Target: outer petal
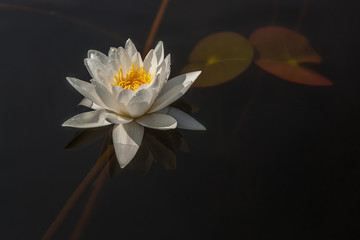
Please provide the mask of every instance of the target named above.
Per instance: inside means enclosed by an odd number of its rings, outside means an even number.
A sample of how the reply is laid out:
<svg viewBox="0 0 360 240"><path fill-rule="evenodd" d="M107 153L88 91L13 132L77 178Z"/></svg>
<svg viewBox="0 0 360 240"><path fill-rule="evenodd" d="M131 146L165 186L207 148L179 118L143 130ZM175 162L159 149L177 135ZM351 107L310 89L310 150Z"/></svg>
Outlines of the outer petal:
<svg viewBox="0 0 360 240"><path fill-rule="evenodd" d="M96 50L89 50L88 53L88 58L91 58L97 60L105 66L108 62L109 60L107 56L101 52L100 52Z"/></svg>
<svg viewBox="0 0 360 240"><path fill-rule="evenodd" d="M113 129L113 140L116 156L121 168L124 168L133 158L138 150L142 140L144 132L144 127L134 121L129 123L123 124L115 125Z"/></svg>
<svg viewBox="0 0 360 240"><path fill-rule="evenodd" d="M87 98L83 98L78 105L84 106L89 108L97 110L97 109L101 109L103 108L97 105Z"/></svg>
<svg viewBox="0 0 360 240"><path fill-rule="evenodd" d="M154 113L146 115L134 120L143 126L154 129L163 130L172 129L176 128L177 124L176 120L172 117L168 115L164 114L157 113Z"/></svg>
<svg viewBox="0 0 360 240"><path fill-rule="evenodd" d="M103 82L105 84L109 83L108 82L106 75L106 68L99 60L91 58L86 58L84 61L85 65L88 70L90 74L94 80Z"/></svg>
<svg viewBox="0 0 360 240"><path fill-rule="evenodd" d="M106 110L95 110L97 111L92 111L79 114L69 119L62 124L62 126L66 127L83 128L91 128L104 126L112 124L111 123L105 120L106 112Z"/></svg>
<svg viewBox="0 0 360 240"><path fill-rule="evenodd" d="M99 106L105 108L105 106L103 102L101 100L96 92L95 87L93 84L74 78L67 77L68 82L80 93L94 103Z"/></svg>
<svg viewBox="0 0 360 240"><path fill-rule="evenodd" d="M171 116L176 119L177 123L177 128L192 130L206 130L206 128L200 123L192 117L186 113L176 108L170 107L167 114Z"/></svg>
<svg viewBox="0 0 360 240"><path fill-rule="evenodd" d="M128 39L125 44L125 49L128 54L131 59L133 56L137 51L137 50L133 42L129 39Z"/></svg>
<svg viewBox="0 0 360 240"><path fill-rule="evenodd" d="M154 112L163 108L167 106L175 101L185 94L185 92L189 89L191 85L201 73L201 71L194 71L196 72L192 72L178 76L172 79L165 83L165 84L159 95L149 110L148 113Z"/></svg>

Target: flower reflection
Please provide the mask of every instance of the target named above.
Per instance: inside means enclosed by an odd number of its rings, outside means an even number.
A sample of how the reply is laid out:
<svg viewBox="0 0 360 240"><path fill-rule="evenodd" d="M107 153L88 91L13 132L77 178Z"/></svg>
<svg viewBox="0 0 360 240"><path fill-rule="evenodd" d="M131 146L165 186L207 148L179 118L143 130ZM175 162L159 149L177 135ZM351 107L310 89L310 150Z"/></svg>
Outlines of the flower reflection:
<svg viewBox="0 0 360 240"><path fill-rule="evenodd" d="M95 50L90 50L85 60L85 64L92 78L90 83L74 78L67 78L70 84L85 97L80 104L93 109L92 111L79 114L64 122L62 126L81 128L96 128L113 124L112 133L112 140L114 145L116 157L121 168L127 166L139 150L142 141L152 142L151 136L144 137L144 128L163 130L178 128L194 130L206 130L203 126L189 115L179 109L169 106L186 92L199 75L200 71L187 73L168 80L170 72L170 55L164 58L163 42L159 42L156 47L149 52L143 61L134 44L130 39L126 43L124 48L110 48L108 56Z"/></svg>
<svg viewBox="0 0 360 240"><path fill-rule="evenodd" d="M167 131L160 131L148 128L144 129L143 140L137 152L132 160L125 168L121 168L119 163L116 159L116 154L113 152L108 156L109 164L108 172L110 177L116 177L122 170L133 170L142 175L146 175L151 167L153 162L159 162L167 170L174 170L176 167L176 151L188 152L189 150L188 144L179 131L175 129L171 129ZM105 138L102 151L105 152L109 145L113 144L111 136L111 126L106 126L104 127L86 129L79 132L77 134L69 143L66 147L67 149L84 147L97 141L103 138Z"/></svg>
<svg viewBox="0 0 360 240"><path fill-rule="evenodd" d="M159 163L167 170L174 170L176 167L176 151L179 150L184 152L188 151L188 147L187 143L180 133L175 129L170 130L166 131L158 131L150 129L145 129L142 143L140 146L138 151L131 162L123 169L120 166L114 155L110 160L109 169L109 173L110 177L114 177L118 175L122 170L126 170L135 171L139 174L143 176L147 174L151 167L153 162Z"/></svg>

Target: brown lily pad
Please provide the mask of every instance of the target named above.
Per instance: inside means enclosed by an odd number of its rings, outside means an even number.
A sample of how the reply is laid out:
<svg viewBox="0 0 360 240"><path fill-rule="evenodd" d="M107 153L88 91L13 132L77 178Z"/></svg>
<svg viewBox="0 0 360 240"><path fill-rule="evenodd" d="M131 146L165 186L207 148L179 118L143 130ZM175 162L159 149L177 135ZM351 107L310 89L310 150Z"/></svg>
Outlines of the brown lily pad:
<svg viewBox="0 0 360 240"><path fill-rule="evenodd" d="M189 64L181 71L184 73L198 70L202 70L201 74L192 86L199 87L207 87L219 85L233 79L245 71L252 61L253 57L253 48L246 38L239 34L231 32L221 32L206 37L199 42L192 51L189 58Z"/></svg>
<svg viewBox="0 0 360 240"><path fill-rule="evenodd" d="M319 86L325 86L332 85L333 83L321 75L300 65L302 63L321 63L322 60L320 56L311 48L310 43L305 37L298 33L289 29L275 26L270 26L258 29L252 33L249 40L257 50L259 54L259 58L255 62L259 67L268 72L283 79L300 84Z"/></svg>

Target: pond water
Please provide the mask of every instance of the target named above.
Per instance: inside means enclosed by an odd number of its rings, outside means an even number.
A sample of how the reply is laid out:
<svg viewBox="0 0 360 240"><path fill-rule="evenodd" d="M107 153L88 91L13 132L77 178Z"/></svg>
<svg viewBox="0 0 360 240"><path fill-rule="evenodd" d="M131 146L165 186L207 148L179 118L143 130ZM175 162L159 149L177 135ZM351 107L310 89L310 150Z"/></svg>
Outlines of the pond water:
<svg viewBox="0 0 360 240"><path fill-rule="evenodd" d="M335 84L331 86L309 86L283 80L263 70L253 63L239 76L221 85L204 88L191 88L182 98L200 108L191 115L206 127L206 131L179 130L189 147L189 152L176 151L176 170L167 170L158 162L154 162L146 176L142 176L133 171L123 171L115 178L107 178L96 201L80 239L346 239L359 239L359 186L360 180L359 149L359 42L358 25L360 19L355 1L248 0L198 1L170 0L152 46L161 39L164 43L165 53L171 53L171 77L178 75L186 64L193 48L203 38L214 33L226 31L236 32L248 38L253 31L264 26L275 25L292 29L298 24L301 9L308 4L298 31L310 41L312 47L323 59L323 63L309 66ZM101 155L102 140L83 148L68 150L63 149L75 133L75 129L60 127L64 121L85 110L76 106L83 97L64 79L69 76L89 81L90 77L83 62L89 49L95 49L107 54L109 47L121 47L129 37L142 50L161 2L138 0L107 1L31 0L25 1L11 1L12 5L0 4L0 21L1 51L0 67L2 114L0 120L0 152L2 163L0 176L1 202L1 239L40 239L76 188ZM51 239L69 239L93 189L92 184L84 193Z"/></svg>

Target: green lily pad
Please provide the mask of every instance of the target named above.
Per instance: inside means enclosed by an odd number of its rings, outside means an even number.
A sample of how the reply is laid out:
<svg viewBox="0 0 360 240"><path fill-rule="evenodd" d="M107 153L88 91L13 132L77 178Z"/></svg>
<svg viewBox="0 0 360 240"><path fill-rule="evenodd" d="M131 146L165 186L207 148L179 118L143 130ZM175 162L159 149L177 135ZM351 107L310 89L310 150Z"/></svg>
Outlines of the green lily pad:
<svg viewBox="0 0 360 240"><path fill-rule="evenodd" d="M199 87L207 87L219 85L233 79L242 73L251 64L253 57L253 48L246 38L236 33L230 32L221 32L206 37L199 42L192 51L189 58L189 64L181 71L184 73L198 70L202 70L201 74L192 86Z"/></svg>
<svg viewBox="0 0 360 240"><path fill-rule="evenodd" d="M255 62L259 67L268 72L283 79L293 82L302 84L318 86L325 86L332 85L333 83L321 75L300 65L302 63L321 63L322 60L320 56L311 48L310 43L305 37L298 33L289 29L275 26L271 26L258 29L252 33L249 40L257 50L259 54L259 58Z"/></svg>

